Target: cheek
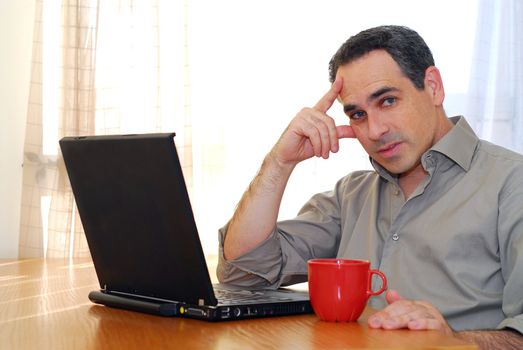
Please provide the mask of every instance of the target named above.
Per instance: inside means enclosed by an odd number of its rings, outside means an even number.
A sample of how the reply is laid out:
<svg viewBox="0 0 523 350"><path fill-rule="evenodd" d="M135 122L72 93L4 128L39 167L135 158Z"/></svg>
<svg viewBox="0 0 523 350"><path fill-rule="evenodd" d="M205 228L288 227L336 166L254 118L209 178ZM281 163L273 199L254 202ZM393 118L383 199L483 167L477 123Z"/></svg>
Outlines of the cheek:
<svg viewBox="0 0 523 350"><path fill-rule="evenodd" d="M369 153L369 149L371 142L367 137L367 133L360 129L362 128L357 128L353 127L353 129L355 133L357 139L364 149Z"/></svg>

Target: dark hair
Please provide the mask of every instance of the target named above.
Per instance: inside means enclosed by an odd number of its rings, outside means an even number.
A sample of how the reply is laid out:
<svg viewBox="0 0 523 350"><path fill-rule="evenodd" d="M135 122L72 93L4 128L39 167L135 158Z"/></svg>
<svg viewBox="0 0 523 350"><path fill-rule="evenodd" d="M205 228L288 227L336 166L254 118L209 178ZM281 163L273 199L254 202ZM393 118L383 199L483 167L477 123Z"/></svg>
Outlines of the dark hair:
<svg viewBox="0 0 523 350"><path fill-rule="evenodd" d="M338 50L329 63L329 78L331 83L335 81L336 74L339 67L357 59L374 50L385 50L394 60L399 66L402 71L420 91L424 86L425 72L427 68L434 65L434 60L431 51L421 36L413 30L406 27L389 25L387 26L381 26L365 30L349 38Z"/></svg>

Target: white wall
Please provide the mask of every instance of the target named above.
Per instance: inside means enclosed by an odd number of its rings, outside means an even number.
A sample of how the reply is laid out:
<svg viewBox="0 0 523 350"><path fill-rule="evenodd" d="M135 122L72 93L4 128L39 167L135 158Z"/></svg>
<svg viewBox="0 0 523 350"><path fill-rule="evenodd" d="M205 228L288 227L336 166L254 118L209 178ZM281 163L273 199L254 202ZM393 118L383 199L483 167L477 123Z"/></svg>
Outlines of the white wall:
<svg viewBox="0 0 523 350"><path fill-rule="evenodd" d="M409 26L419 32L432 50L437 66L442 72L447 101L456 94L464 94L467 89L475 28L477 0L439 0L434 7L428 1L404 0L392 3L388 0L332 0L324 1L284 0L245 1L239 0L189 0L188 37L191 105L194 176L193 209L206 252L217 252L216 229L226 223L245 189L256 173L264 157L292 118L302 107L314 105L330 86L327 77L327 66L332 55L346 39L364 29L383 24L397 24ZM300 208L314 193L332 189L337 180L352 171L370 168L369 157L355 139L340 140L340 151L326 160L314 158L299 164L288 183L279 213L280 220L294 217ZM336 102L328 113L340 125L346 124L348 120L340 104ZM462 114L464 111L454 107L460 99L452 98L453 105L445 104L446 112ZM223 140L228 140L223 150L217 147ZM442 25L442 17L446 24L459 23L457 30L455 25ZM223 168L217 165L223 159Z"/></svg>
<svg viewBox="0 0 523 350"><path fill-rule="evenodd" d="M0 0L0 258L16 258L18 254L18 242L20 215L22 176L23 146L29 89L30 69L35 4L35 0Z"/></svg>

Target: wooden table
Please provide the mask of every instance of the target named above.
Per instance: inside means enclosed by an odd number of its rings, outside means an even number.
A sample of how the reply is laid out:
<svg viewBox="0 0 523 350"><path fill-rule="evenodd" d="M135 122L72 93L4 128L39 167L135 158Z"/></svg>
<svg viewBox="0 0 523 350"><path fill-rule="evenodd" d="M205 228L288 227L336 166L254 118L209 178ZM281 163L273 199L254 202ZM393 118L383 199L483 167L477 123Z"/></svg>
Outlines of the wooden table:
<svg viewBox="0 0 523 350"><path fill-rule="evenodd" d="M5 349L220 349L364 349L372 348L387 349L476 349L476 347L434 331L410 331L406 330L390 331L369 329L365 322L372 310L366 310L358 322L346 323L329 323L320 321L315 315L305 315L214 323L188 319L166 318L110 308L92 304L87 297L89 291L99 288L91 260L31 259L27 260L0 260L0 348Z"/></svg>

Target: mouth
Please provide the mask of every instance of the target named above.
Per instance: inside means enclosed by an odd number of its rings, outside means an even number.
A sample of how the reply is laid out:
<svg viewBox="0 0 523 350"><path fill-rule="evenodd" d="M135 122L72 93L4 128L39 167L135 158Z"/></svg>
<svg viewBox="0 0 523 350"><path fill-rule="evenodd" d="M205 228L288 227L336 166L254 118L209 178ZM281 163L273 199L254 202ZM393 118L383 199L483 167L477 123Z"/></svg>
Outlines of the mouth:
<svg viewBox="0 0 523 350"><path fill-rule="evenodd" d="M394 142L381 147L377 151L380 156L384 158L390 158L394 156L400 151L401 143L402 142Z"/></svg>

